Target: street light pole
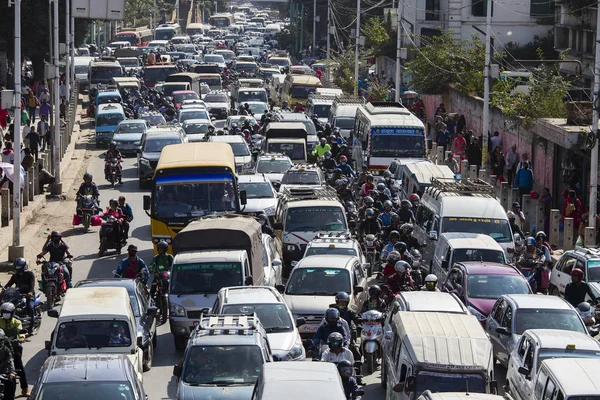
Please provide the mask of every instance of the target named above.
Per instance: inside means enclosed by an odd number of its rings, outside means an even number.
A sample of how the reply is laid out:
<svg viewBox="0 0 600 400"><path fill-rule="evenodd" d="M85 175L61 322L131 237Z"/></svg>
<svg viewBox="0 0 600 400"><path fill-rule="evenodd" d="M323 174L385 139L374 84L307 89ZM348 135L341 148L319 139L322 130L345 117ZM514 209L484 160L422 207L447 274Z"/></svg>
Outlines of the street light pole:
<svg viewBox="0 0 600 400"><path fill-rule="evenodd" d="M596 136L595 145L591 151L590 168L590 177L589 220L589 227L595 228L596 226L597 201L598 183L598 170L599 148L598 135L600 112L599 106L600 98L600 29L597 29L596 36L594 78L593 107L593 123L592 134ZM597 13L597 24L600 23L600 9Z"/></svg>
<svg viewBox="0 0 600 400"><path fill-rule="evenodd" d="M400 101L400 91L401 87L400 83L401 75L401 48L402 26L402 15L399 2L398 4L397 13L397 50L396 54L395 87L395 101L398 102Z"/></svg>
<svg viewBox="0 0 600 400"><path fill-rule="evenodd" d="M354 77L356 80L356 84L354 88L354 95L358 97L358 91L359 69L359 59L360 25L360 14L361 0L357 0L357 17L356 21L355 44L355 72Z"/></svg>
<svg viewBox="0 0 600 400"><path fill-rule="evenodd" d="M70 99L70 87L71 83L70 76L70 56L69 58L70 50L70 0L65 0L66 15L65 16L65 49L66 53L65 58L65 79L66 97Z"/></svg>
<svg viewBox="0 0 600 400"><path fill-rule="evenodd" d="M331 8L330 10L331 4L331 0L328 0L327 7L327 50L326 59L330 60L330 49L331 19Z"/></svg>
<svg viewBox="0 0 600 400"><path fill-rule="evenodd" d="M14 135L15 143L13 171L13 189L12 193L13 209L13 248L17 249L20 245L21 217L21 116L21 107L22 85L21 81L22 69L21 40L21 0L14 0L15 9L14 14L14 83L15 90L14 99ZM22 253L18 255L22 258Z"/></svg>
<svg viewBox="0 0 600 400"><path fill-rule="evenodd" d="M314 57L316 46L316 35L317 15L317 0L314 0L313 11L313 25L312 34L313 38L312 43L312 54Z"/></svg>
<svg viewBox="0 0 600 400"><path fill-rule="evenodd" d="M489 121L489 111L490 89L490 80L491 46L491 37L492 35L491 28L492 10L493 0L487 0L486 31L485 56L484 83L484 102L483 115L482 138L482 166L485 167L488 159L488 143Z"/></svg>
<svg viewBox="0 0 600 400"><path fill-rule="evenodd" d="M51 154L52 158L53 170L55 177L55 182L51 187L51 193L54 195L60 195L62 191L60 180L60 158L59 154L60 144L60 131L61 127L60 114L60 95L59 90L60 84L59 61L59 7L58 0L54 0L54 7L53 11L54 13L53 28L54 32L53 51L53 62L55 71L54 90L54 128L52 134L52 149Z"/></svg>

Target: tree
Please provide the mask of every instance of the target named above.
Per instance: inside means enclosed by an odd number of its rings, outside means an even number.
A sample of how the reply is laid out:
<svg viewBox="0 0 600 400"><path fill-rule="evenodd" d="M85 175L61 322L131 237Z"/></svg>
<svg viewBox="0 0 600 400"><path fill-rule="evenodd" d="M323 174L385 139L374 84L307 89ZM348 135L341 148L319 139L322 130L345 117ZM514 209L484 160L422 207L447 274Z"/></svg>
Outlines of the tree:
<svg viewBox="0 0 600 400"><path fill-rule="evenodd" d="M384 22L380 18L376 17L371 17L361 28L361 32L364 37L365 35L365 47L370 54L378 54L379 50L389 39L388 31L386 31L386 27Z"/></svg>
<svg viewBox="0 0 600 400"><path fill-rule="evenodd" d="M376 80L372 82L371 81L367 91L367 95L370 101L388 101L389 99L390 88L386 83L381 84Z"/></svg>
<svg viewBox="0 0 600 400"><path fill-rule="evenodd" d="M405 64L411 76L415 89L422 93L433 94L439 94L452 84L462 93L473 93L481 95L483 91L483 74L485 63L485 44L475 37L469 40L455 40L451 32L442 32L439 36L429 37L421 36L421 42L425 45L418 49L415 59Z"/></svg>
<svg viewBox="0 0 600 400"><path fill-rule="evenodd" d="M334 84L344 91L346 93L353 93L357 80L354 76L355 62L355 54L354 50L349 50L341 53L334 54L331 59L331 67L329 67L333 72L332 76L334 77Z"/></svg>

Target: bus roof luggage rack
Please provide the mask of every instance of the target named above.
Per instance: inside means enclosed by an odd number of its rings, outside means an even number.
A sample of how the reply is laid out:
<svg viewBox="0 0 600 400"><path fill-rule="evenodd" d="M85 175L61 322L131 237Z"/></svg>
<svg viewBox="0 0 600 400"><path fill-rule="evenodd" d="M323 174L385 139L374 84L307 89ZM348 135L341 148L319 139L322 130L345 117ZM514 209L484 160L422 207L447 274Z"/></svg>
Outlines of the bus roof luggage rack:
<svg viewBox="0 0 600 400"><path fill-rule="evenodd" d="M389 114L408 115L412 114L400 103L390 102L370 102L365 105L368 112L373 115L382 114Z"/></svg>
<svg viewBox="0 0 600 400"><path fill-rule="evenodd" d="M208 314L202 314L196 329L199 335L253 335L255 329L258 322L257 314L230 314L226 315Z"/></svg>
<svg viewBox="0 0 600 400"><path fill-rule="evenodd" d="M284 187L282 194L282 199L285 201L316 200L322 199L325 200L338 200L338 198L336 190L328 186L319 188L313 188L308 186L304 187L298 186L300 187L290 187L292 188Z"/></svg>
<svg viewBox="0 0 600 400"><path fill-rule="evenodd" d="M483 194L494 195L494 187L490 184L481 179L471 180L459 180L451 178L437 178L431 177L431 187L426 189L432 194L437 195L441 193L453 193L470 195L471 194Z"/></svg>
<svg viewBox="0 0 600 400"><path fill-rule="evenodd" d="M337 95L333 94L324 94L310 93L308 99L311 100L319 100L330 101L335 99Z"/></svg>
<svg viewBox="0 0 600 400"><path fill-rule="evenodd" d="M338 104L352 104L363 105L367 102L366 101L364 97L359 97L348 95L337 95L333 103L333 107L334 106Z"/></svg>

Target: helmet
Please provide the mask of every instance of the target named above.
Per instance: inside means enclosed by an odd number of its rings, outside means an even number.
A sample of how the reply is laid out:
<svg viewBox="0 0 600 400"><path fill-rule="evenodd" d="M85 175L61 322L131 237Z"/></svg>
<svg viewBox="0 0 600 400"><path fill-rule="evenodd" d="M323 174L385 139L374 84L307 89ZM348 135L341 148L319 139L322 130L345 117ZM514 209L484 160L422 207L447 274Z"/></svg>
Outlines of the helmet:
<svg viewBox="0 0 600 400"><path fill-rule="evenodd" d="M344 155L343 154L340 158L340 162L347 162L347 157Z"/></svg>
<svg viewBox="0 0 600 400"><path fill-rule="evenodd" d="M160 249L167 250L169 245L168 244L165 240L160 240L157 244L157 248Z"/></svg>
<svg viewBox="0 0 600 400"><path fill-rule="evenodd" d="M425 282L432 282L437 283L438 278L437 277L435 274L428 274L425 278Z"/></svg>
<svg viewBox="0 0 600 400"><path fill-rule="evenodd" d="M544 241L545 241L547 237L544 231L540 231L538 232L537 232L535 237L536 239L540 239Z"/></svg>
<svg viewBox="0 0 600 400"><path fill-rule="evenodd" d="M393 174L388 170L386 170L383 175L384 179L391 179L393 176Z"/></svg>
<svg viewBox="0 0 600 400"><path fill-rule="evenodd" d="M409 223L405 223L401 225L400 228L401 231L409 231L404 233L410 234L413 230L413 225Z"/></svg>
<svg viewBox="0 0 600 400"><path fill-rule="evenodd" d="M109 205L114 205L112 204L118 205L118 203L117 199L113 198L109 200Z"/></svg>
<svg viewBox="0 0 600 400"><path fill-rule="evenodd" d="M338 177L342 175L342 170L338 168L335 168L333 171L333 175L334 177Z"/></svg>
<svg viewBox="0 0 600 400"><path fill-rule="evenodd" d="M268 226L268 217L265 215L264 214L260 214L258 217L259 222L261 225L262 226Z"/></svg>
<svg viewBox="0 0 600 400"><path fill-rule="evenodd" d="M388 254L387 260L390 262L395 262L400 260L401 256L401 255L398 251L394 250L389 253Z"/></svg>
<svg viewBox="0 0 600 400"><path fill-rule="evenodd" d="M340 301L350 302L350 297L348 294L348 293L341 291L335 296L336 304L339 300Z"/></svg>
<svg viewBox="0 0 600 400"><path fill-rule="evenodd" d="M15 306L13 303L9 302L4 302L0 307L0 313L2 314L2 318L7 320L11 320L14 315L15 310ZM4 315L7 314L6 316Z"/></svg>
<svg viewBox="0 0 600 400"><path fill-rule="evenodd" d="M411 203L407 200L405 199L401 201L401 207L406 209L411 207Z"/></svg>
<svg viewBox="0 0 600 400"><path fill-rule="evenodd" d="M401 260L397 262L396 263L394 267L394 268L396 272L401 274L402 273L409 271L411 267L410 266L406 261Z"/></svg>
<svg viewBox="0 0 600 400"><path fill-rule="evenodd" d="M116 142L112 141L110 142L109 143L109 147L116 147Z"/></svg>
<svg viewBox="0 0 600 400"><path fill-rule="evenodd" d="M574 277L578 277L582 280L584 278L584 274L582 270L578 268L574 268L571 273L571 276Z"/></svg>
<svg viewBox="0 0 600 400"><path fill-rule="evenodd" d="M391 201L390 200L386 200L383 205L385 206L383 207L393 207L393 205Z"/></svg>
<svg viewBox="0 0 600 400"><path fill-rule="evenodd" d="M526 246L535 246L535 238L531 237L527 237L526 242Z"/></svg>
<svg viewBox="0 0 600 400"><path fill-rule="evenodd" d="M374 203L373 197L367 196L365 198L364 196L363 202L369 207L371 207Z"/></svg>
<svg viewBox="0 0 600 400"><path fill-rule="evenodd" d="M420 201L420 198L418 194L414 193L409 196L409 201L412 203Z"/></svg>
<svg viewBox="0 0 600 400"><path fill-rule="evenodd" d="M92 174L86 172L83 177L84 180L92 180L93 178Z"/></svg>
<svg viewBox="0 0 600 400"><path fill-rule="evenodd" d="M28 265L27 261L23 258L19 257L20 258L16 258L14 262L14 265L16 272L23 272L28 270Z"/></svg>
<svg viewBox="0 0 600 400"><path fill-rule="evenodd" d="M399 241L400 237L400 233L398 231L394 230L390 232L389 236L390 240L395 236Z"/></svg>
<svg viewBox="0 0 600 400"><path fill-rule="evenodd" d="M397 160L393 160L390 164L388 168L388 170L392 172L393 173L395 173L399 165L399 162Z"/></svg>
<svg viewBox="0 0 600 400"><path fill-rule="evenodd" d="M335 181L335 186L339 186L340 187L345 186L346 182L344 179L339 179Z"/></svg>
<svg viewBox="0 0 600 400"><path fill-rule="evenodd" d="M516 215L511 211L509 211L505 214L507 214L507 218L510 219L516 219Z"/></svg>
<svg viewBox="0 0 600 400"><path fill-rule="evenodd" d="M577 305L577 310L578 312L584 320L593 317L593 313L592 308L588 302L582 302Z"/></svg>
<svg viewBox="0 0 600 400"><path fill-rule="evenodd" d="M344 339L342 335L338 332L333 332L328 336L327 341L329 348L333 350L333 349L337 349L342 347Z"/></svg>
<svg viewBox="0 0 600 400"><path fill-rule="evenodd" d="M319 141L322 146L324 146L326 143L327 142L325 138L321 138Z"/></svg>
<svg viewBox="0 0 600 400"><path fill-rule="evenodd" d="M57 231L52 231L50 235L51 240L56 238L61 239L62 237L61 233Z"/></svg>
<svg viewBox="0 0 600 400"><path fill-rule="evenodd" d="M437 283L437 276L433 274L430 274L425 277L425 286L427 290L431 291L435 291L435 290Z"/></svg>
<svg viewBox="0 0 600 400"><path fill-rule="evenodd" d="M328 121L325 125L325 128L331 128L331 125Z"/></svg>
<svg viewBox="0 0 600 400"><path fill-rule="evenodd" d="M334 135L330 135L328 138L329 141L332 142L336 142L336 137Z"/></svg>
<svg viewBox="0 0 600 400"><path fill-rule="evenodd" d="M329 151L328 151L324 153L325 158L330 159L332 157L332 153Z"/></svg>
<svg viewBox="0 0 600 400"><path fill-rule="evenodd" d="M374 219L375 217L375 212L373 208L369 208L365 211L365 215L366 219Z"/></svg>
<svg viewBox="0 0 600 400"><path fill-rule="evenodd" d="M413 265L416 261L420 261L422 259L422 255L420 251L416 249L412 249L410 252L410 254L413 260Z"/></svg>
<svg viewBox="0 0 600 400"><path fill-rule="evenodd" d="M521 208L521 207L519 202L513 202L512 204L512 208Z"/></svg>
<svg viewBox="0 0 600 400"><path fill-rule="evenodd" d="M400 216L398 214L394 213L393 213L391 217L391 221L397 223L401 222L400 221Z"/></svg>
<svg viewBox="0 0 600 400"><path fill-rule="evenodd" d="M401 242L401 241L394 244L394 250L398 251L401 254L407 251L407 246L405 242Z"/></svg>
<svg viewBox="0 0 600 400"><path fill-rule="evenodd" d="M386 187L385 183L381 182L379 183L378 183L376 187L378 191L383 191L387 188Z"/></svg>
<svg viewBox="0 0 600 400"><path fill-rule="evenodd" d="M339 373L342 377L349 377L352 375L353 371L353 366L351 362L347 360L342 360L344 361L339 362L337 366Z"/></svg>
<svg viewBox="0 0 600 400"><path fill-rule="evenodd" d="M381 290L379 286L377 285L372 285L374 286L370 286L368 292L370 297L379 297L380 293L381 295Z"/></svg>
<svg viewBox="0 0 600 400"><path fill-rule="evenodd" d="M340 313L338 309L334 308L328 308L325 313L325 320L334 319L338 320L340 317Z"/></svg>

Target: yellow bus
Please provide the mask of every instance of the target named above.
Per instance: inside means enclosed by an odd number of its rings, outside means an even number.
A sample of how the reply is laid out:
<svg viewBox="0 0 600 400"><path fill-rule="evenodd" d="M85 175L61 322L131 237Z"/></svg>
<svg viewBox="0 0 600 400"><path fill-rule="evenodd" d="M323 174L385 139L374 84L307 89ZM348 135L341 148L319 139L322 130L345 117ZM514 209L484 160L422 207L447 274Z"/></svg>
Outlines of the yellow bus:
<svg viewBox="0 0 600 400"><path fill-rule="evenodd" d="M316 76L300 74L288 74L286 77L282 86L280 97L280 106L285 100L291 108L297 105L301 105L305 106L307 102L310 93L314 93L318 87L322 87L322 83Z"/></svg>
<svg viewBox="0 0 600 400"><path fill-rule="evenodd" d="M156 244L163 239L170 245L173 237L192 220L205 215L231 213L240 213L241 205L247 204L245 191L239 192L233 151L228 143L204 143L200 142L169 145L163 148L153 179L151 195L145 195L143 199L143 208L151 219L152 240L156 252Z"/></svg>

